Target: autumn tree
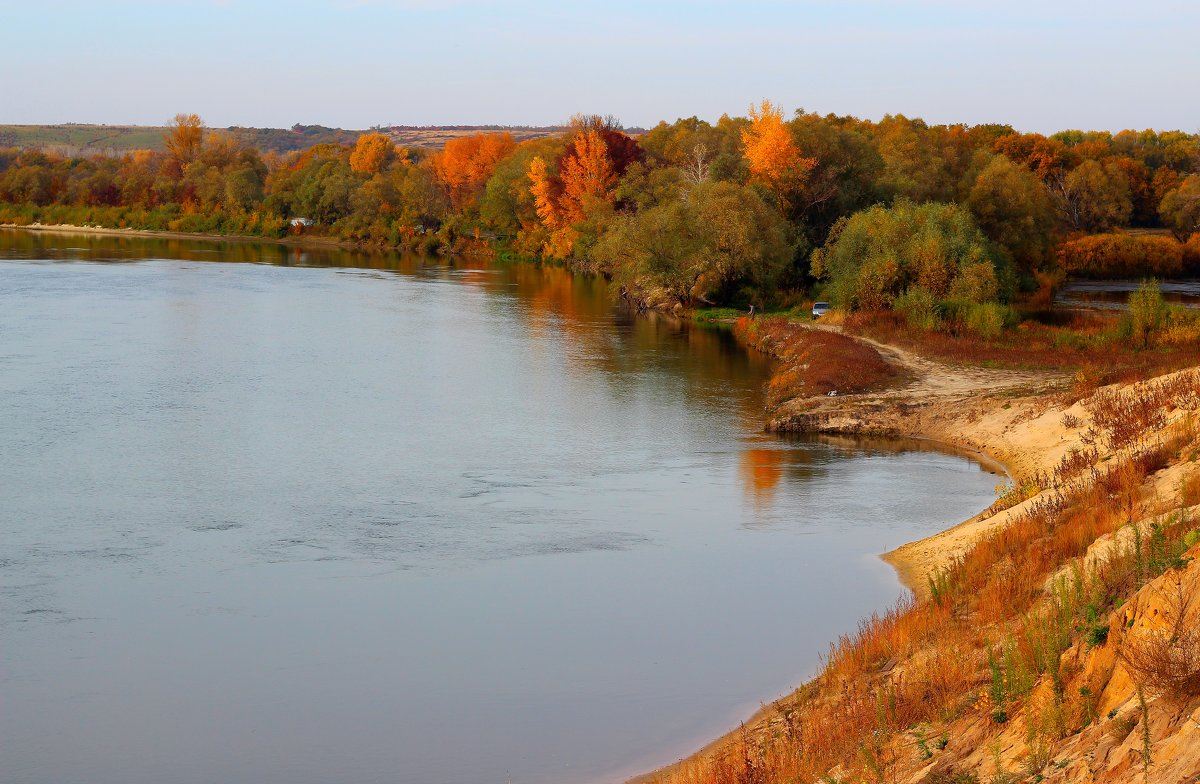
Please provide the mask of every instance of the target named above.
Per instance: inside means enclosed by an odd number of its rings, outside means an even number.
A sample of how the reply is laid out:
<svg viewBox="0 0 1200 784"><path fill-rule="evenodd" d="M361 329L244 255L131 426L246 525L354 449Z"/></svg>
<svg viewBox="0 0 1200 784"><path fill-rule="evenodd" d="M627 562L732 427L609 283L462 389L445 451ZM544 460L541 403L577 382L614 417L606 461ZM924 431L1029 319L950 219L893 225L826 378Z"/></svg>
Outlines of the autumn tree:
<svg viewBox="0 0 1200 784"><path fill-rule="evenodd" d="M788 127L783 123L781 110L765 98L758 107L751 106L749 112L750 124L740 133L751 176L777 192L784 190L803 178L816 164L815 160L803 157Z"/></svg>
<svg viewBox="0 0 1200 784"><path fill-rule="evenodd" d="M0 197L9 202L42 205L49 204L54 198L52 169L47 165L32 164L10 168L0 178Z"/></svg>
<svg viewBox="0 0 1200 784"><path fill-rule="evenodd" d="M965 201L980 228L986 236L1007 251L1013 261L1023 270L1032 271L1049 259L1055 220L1055 211L1046 187L1033 173L1002 155L994 155L973 181Z"/></svg>
<svg viewBox="0 0 1200 784"><path fill-rule="evenodd" d="M390 138L383 133L373 132L359 136L350 155L349 163L352 171L362 174L374 175L388 166L396 157L395 147Z"/></svg>
<svg viewBox="0 0 1200 784"><path fill-rule="evenodd" d="M588 199L604 199L616 184L617 176L609 157L607 145L601 135L596 130L588 130L576 135L573 153L565 157L561 163L560 176L562 183L562 196L560 203L563 209L563 218L569 222L582 221L584 208Z"/></svg>
<svg viewBox="0 0 1200 784"><path fill-rule="evenodd" d="M196 156L202 146L204 135L204 122L197 114L180 114L176 115L163 134L163 138L167 151L169 167L176 176L180 175L186 167Z"/></svg>
<svg viewBox="0 0 1200 784"><path fill-rule="evenodd" d="M1122 170L1112 163L1103 165L1095 160L1085 160L1069 173L1054 175L1050 181L1051 190L1055 197L1064 222L1069 229L1088 232L1103 231L1118 226L1128 225L1132 214L1132 206L1128 182Z"/></svg>
<svg viewBox="0 0 1200 784"><path fill-rule="evenodd" d="M631 138L613 129L593 126L577 129L565 153L557 163L557 172L540 156L531 159L527 173L536 211L541 223L550 233L542 251L554 258L567 258L573 253L579 234L577 225L586 219L592 211L610 209L614 199L614 189L620 176L640 155L640 150Z"/></svg>
<svg viewBox="0 0 1200 784"><path fill-rule="evenodd" d="M874 130L880 155L885 165L879 180L880 187L888 194L918 201L946 201L951 199L959 177L955 172L959 167L952 164L946 153L954 148L943 149L942 145L949 133L944 127L931 128L921 119L910 119L902 115L884 116Z"/></svg>
<svg viewBox="0 0 1200 784"><path fill-rule="evenodd" d="M1168 192L1160 202L1159 213L1164 225L1169 228L1181 242L1186 240L1194 233L1200 232L1200 175L1190 175L1182 181L1179 187Z"/></svg>
<svg viewBox="0 0 1200 784"><path fill-rule="evenodd" d="M1032 133L1027 134L1013 133L998 137L993 144L994 151L1003 154L1013 161L1028 168L1044 181L1070 167L1074 160L1069 149L1061 140L1048 138L1040 134Z"/></svg>
<svg viewBox="0 0 1200 784"><path fill-rule="evenodd" d="M1145 164L1129 156L1111 156L1108 161L1124 175L1129 191L1131 203L1131 221L1133 225L1144 226L1154 226L1158 213L1158 205L1162 198L1155 198L1152 174Z"/></svg>
<svg viewBox="0 0 1200 784"><path fill-rule="evenodd" d="M431 159L431 165L436 176L446 189L452 204L460 210L475 205L481 196L488 180L500 162L514 152L516 144L511 134L506 132L496 134L477 134L448 141L442 151Z"/></svg>
<svg viewBox="0 0 1200 784"><path fill-rule="evenodd" d="M562 137L548 137L520 143L512 154L499 162L486 184L479 205L481 220L495 231L516 238L515 246L521 253L538 253L545 240L545 230L537 214L528 173L532 160L539 157L546 161L559 159L566 149L567 140Z"/></svg>

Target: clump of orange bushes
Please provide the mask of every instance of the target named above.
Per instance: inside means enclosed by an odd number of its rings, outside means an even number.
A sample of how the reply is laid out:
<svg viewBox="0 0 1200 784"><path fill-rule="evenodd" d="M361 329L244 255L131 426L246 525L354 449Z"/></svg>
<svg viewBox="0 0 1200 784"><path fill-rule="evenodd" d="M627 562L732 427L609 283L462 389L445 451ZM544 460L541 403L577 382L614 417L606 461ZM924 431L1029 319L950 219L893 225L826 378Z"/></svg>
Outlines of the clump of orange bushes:
<svg viewBox="0 0 1200 784"><path fill-rule="evenodd" d="M768 405L775 406L789 399L826 395L832 392L842 394L857 393L877 389L901 379L902 371L884 359L874 348L860 341L830 331L810 328L781 317L755 319L743 316L734 323L734 333L741 341L780 360L784 366L772 376L768 389Z"/></svg>
<svg viewBox="0 0 1200 784"><path fill-rule="evenodd" d="M1121 233L1106 233L1086 236L1064 242L1058 247L1057 256L1062 269L1071 276L1095 278L1162 277L1176 277L1185 271L1188 262L1195 263L1199 260L1192 258L1191 248L1169 236Z"/></svg>

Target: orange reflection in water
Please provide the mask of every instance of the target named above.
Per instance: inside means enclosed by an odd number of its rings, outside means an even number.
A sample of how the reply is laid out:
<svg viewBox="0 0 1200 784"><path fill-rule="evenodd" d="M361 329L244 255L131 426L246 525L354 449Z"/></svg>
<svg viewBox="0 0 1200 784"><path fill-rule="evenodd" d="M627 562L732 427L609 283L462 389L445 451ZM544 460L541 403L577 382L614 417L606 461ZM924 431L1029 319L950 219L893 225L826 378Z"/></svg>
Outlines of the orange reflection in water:
<svg viewBox="0 0 1200 784"><path fill-rule="evenodd" d="M779 449L749 448L742 452L739 458L739 468L742 481L744 494L757 505L765 505L773 499L783 475L785 456L785 452Z"/></svg>

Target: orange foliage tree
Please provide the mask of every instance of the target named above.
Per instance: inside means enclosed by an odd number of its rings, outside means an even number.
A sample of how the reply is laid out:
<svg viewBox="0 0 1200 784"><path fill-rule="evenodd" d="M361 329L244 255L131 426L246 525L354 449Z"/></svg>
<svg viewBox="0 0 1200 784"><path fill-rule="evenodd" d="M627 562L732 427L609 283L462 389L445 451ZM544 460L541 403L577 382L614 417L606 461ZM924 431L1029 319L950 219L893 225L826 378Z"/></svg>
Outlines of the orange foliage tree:
<svg viewBox="0 0 1200 784"><path fill-rule="evenodd" d="M1036 133L1012 133L997 138L993 145L994 151L1003 154L1014 162L1026 166L1043 181L1060 174L1074 163L1071 151L1058 139L1052 139Z"/></svg>
<svg viewBox="0 0 1200 784"><path fill-rule="evenodd" d="M529 166L528 177L531 182L530 191L534 199L535 208L538 216L544 225L553 230L561 228L569 222L563 220L560 214L559 203L561 188L549 171L546 162L538 155L532 159Z"/></svg>
<svg viewBox="0 0 1200 784"><path fill-rule="evenodd" d="M608 155L608 146L598 131L588 130L576 135L572 152L564 158L561 165L562 195L560 202L564 218L571 223L584 219L584 208L588 198L608 199L611 191L617 181L617 176Z"/></svg>
<svg viewBox="0 0 1200 784"><path fill-rule="evenodd" d="M477 201L498 163L514 151L516 144L511 134L506 132L495 134L477 134L448 141L442 151L434 157L431 162L435 175L446 189L454 206L460 209L473 205Z"/></svg>
<svg viewBox="0 0 1200 784"><path fill-rule="evenodd" d="M375 174L385 168L395 157L395 148L390 138L382 133L369 133L359 136L350 156L350 166L353 171L366 174Z"/></svg>
<svg viewBox="0 0 1200 784"><path fill-rule="evenodd" d="M789 128L783 123L781 110L765 98L759 107L751 106L749 111L750 125L742 131L741 136L751 175L780 193L789 185L802 178L816 166L816 159L803 157L793 138Z"/></svg>
<svg viewBox="0 0 1200 784"><path fill-rule="evenodd" d="M538 216L550 234L543 251L553 258L567 258L572 252L578 235L574 227L586 218L590 208L601 203L611 204L614 200L614 189L625 167L642 155L634 140L615 129L590 125L577 129L566 152L559 161L557 176L552 173L548 164L540 157L535 157L530 163L527 174L531 183L530 189Z"/></svg>

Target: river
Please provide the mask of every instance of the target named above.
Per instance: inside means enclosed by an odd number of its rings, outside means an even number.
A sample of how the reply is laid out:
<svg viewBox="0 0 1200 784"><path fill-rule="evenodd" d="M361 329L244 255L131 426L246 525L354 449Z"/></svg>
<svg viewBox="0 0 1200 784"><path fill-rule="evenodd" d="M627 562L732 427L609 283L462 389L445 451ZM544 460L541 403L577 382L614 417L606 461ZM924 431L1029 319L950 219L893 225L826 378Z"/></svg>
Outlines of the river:
<svg viewBox="0 0 1200 784"><path fill-rule="evenodd" d="M616 781L684 755L814 674L828 643L901 595L901 585L876 554L971 516L991 501L997 478L967 457L914 443L783 439L763 435L762 390L770 365L717 330L631 314L614 304L603 283L548 266L426 259L277 246L0 231L0 778L9 784L373 783L458 784Z"/></svg>

